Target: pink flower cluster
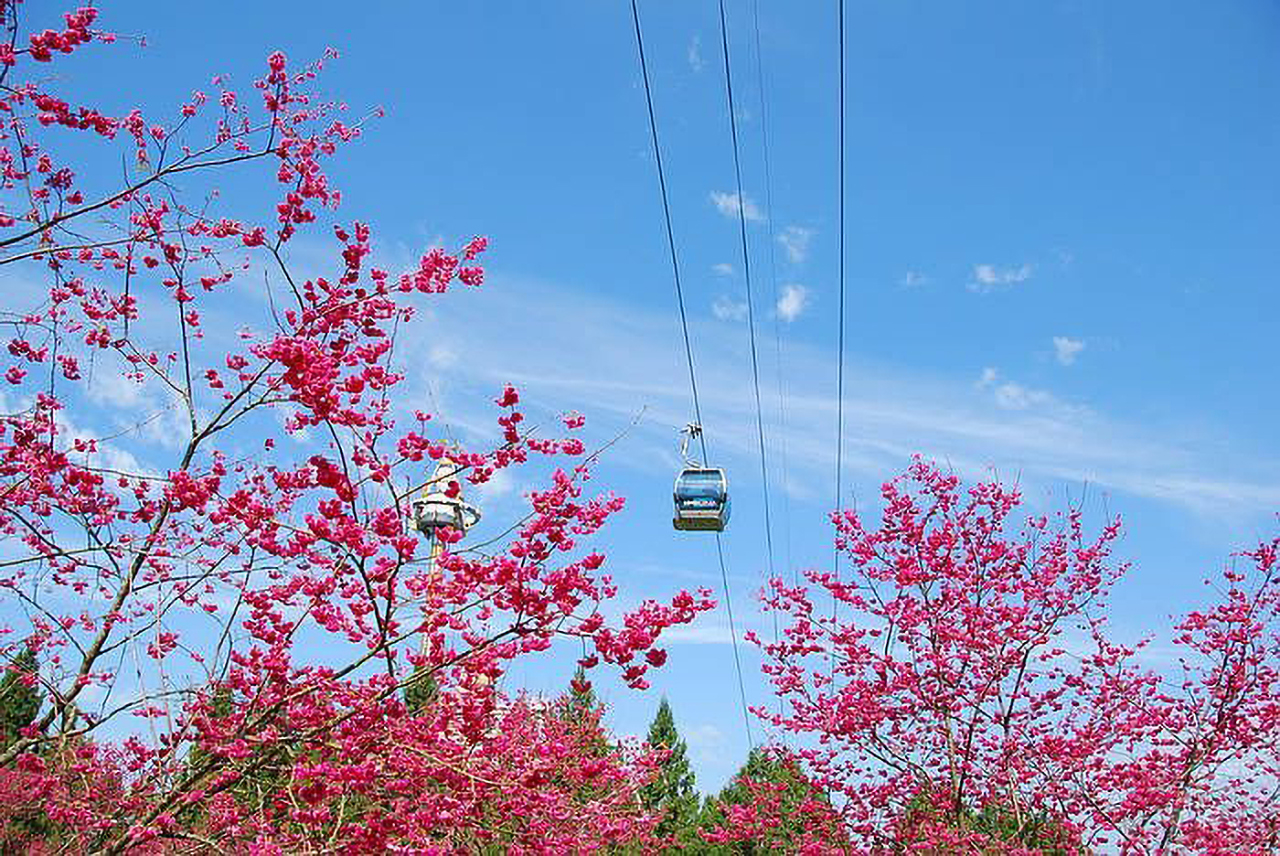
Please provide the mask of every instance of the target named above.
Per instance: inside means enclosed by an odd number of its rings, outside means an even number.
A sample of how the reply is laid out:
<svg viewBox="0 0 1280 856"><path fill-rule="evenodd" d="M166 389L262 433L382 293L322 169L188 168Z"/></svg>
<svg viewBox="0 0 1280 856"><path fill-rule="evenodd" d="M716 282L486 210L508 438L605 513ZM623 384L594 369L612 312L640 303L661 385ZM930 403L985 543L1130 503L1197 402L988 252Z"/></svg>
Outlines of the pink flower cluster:
<svg viewBox="0 0 1280 856"><path fill-rule="evenodd" d="M216 94L195 91L169 123L152 122L140 107L116 118L70 102L36 64L97 39L94 8L67 15L65 29L37 31L24 49L0 56L0 212L0 263L49 285L8 316L6 379L19 410L0 416L0 531L13 551L0 570L0 590L25 605L0 632L0 658L28 647L38 654L41 709L36 721L0 751L0 793L15 797L0 810L0 848L52 846L108 852L169 852L182 841L217 841L216 849L267 853L340 846L361 852L472 850L491 842L512 852L575 851L613 842L644 843L652 826L635 799L657 757L637 748L604 750L598 719L552 715L495 688L510 665L568 638L638 688L666 658L661 636L714 606L707 594L680 592L606 622L616 588L592 539L624 504L620 496L583 494L592 462L582 438L532 428L514 386L496 391L497 443L472 450L444 440L424 414L405 415L405 364L415 345L415 311L459 282L481 286L485 238L472 238L454 252L433 247L402 277L369 265L375 238L367 223L328 221L342 198L326 172L329 159L360 137L361 123L339 119L343 106L317 100L311 84L322 63L296 69L274 52L251 100L215 80ZM527 469L527 514L493 524L483 551L447 528L428 544L412 525L410 508L445 456L459 467L444 489L451 497L510 468ZM279 189L265 213L219 195L209 182L226 172ZM337 244L302 277L290 257L291 238L321 222ZM98 159L59 155L56 142L69 129L83 131L80 143L108 148ZM439 689L429 709L409 711L402 692L427 676ZM44 845L16 827L18 816L48 819ZM140 167L136 172L98 171L120 149ZM140 724L117 742L102 737L104 724ZM20 6L0 0L4 25L18 30ZM581 430L582 417L569 417L563 431Z"/></svg>
<svg viewBox="0 0 1280 856"><path fill-rule="evenodd" d="M1280 582L1276 578L1277 541L1243 554L1253 572L1223 574L1224 601L1208 611L1192 612L1175 627L1174 645L1182 652L1180 674L1161 673L1139 665L1149 639L1126 645L1111 640L1105 620L1107 592L1126 569L1109 558L1120 522L1106 521L1096 536L1086 537L1080 510L1015 522L1020 495L992 481L963 490L956 477L918 459L904 478L885 484L880 525L870 528L852 511L834 515L838 546L848 561L840 573L811 571L808 581L835 602L822 607L809 588L773 580L767 604L790 621L777 642L760 643L768 658L765 668L784 704L758 713L781 730L809 738L797 752L819 787L834 796L848 835L873 853L904 846L928 852L1059 852L1081 848L1111 852L1269 852L1275 845L1280 813L1273 796L1280 772ZM753 823L778 823L765 807ZM815 824L827 823L826 804L816 807Z"/></svg>

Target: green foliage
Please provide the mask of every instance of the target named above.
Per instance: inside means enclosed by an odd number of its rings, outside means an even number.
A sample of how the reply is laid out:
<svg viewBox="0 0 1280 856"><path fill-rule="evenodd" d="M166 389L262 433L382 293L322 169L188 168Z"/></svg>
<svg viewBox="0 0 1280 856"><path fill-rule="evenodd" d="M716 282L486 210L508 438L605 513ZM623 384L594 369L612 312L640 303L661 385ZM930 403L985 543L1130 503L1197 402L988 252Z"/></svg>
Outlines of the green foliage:
<svg viewBox="0 0 1280 856"><path fill-rule="evenodd" d="M593 688L586 678L585 669L580 665L576 671L568 693L562 697L563 716L566 720L578 723L585 723L592 717L598 716L601 705L596 696Z"/></svg>
<svg viewBox="0 0 1280 856"><path fill-rule="evenodd" d="M781 823L770 831L767 840L749 840L726 845L714 845L703 842L698 852L709 854L744 854L750 856L787 850L789 845L794 843L805 825L798 808L802 802L815 796L813 787L796 768L766 749L758 747L752 749L746 762L716 797L706 797L697 826L707 830L723 825L726 816L725 807L729 805L744 805L755 799L742 780L785 785L781 799Z"/></svg>
<svg viewBox="0 0 1280 856"><path fill-rule="evenodd" d="M1031 813L1021 816L1003 806L989 802L975 817L974 829L990 836L995 840L1006 843L1015 843L1029 849L1038 850L1044 856L1070 856L1081 852L1080 848L1071 844L1071 835L1057 822L1044 813Z"/></svg>
<svg viewBox="0 0 1280 856"><path fill-rule="evenodd" d="M406 685L404 692L406 706L411 714L420 714L437 697L439 690L438 685L433 676L419 667L410 683Z"/></svg>
<svg viewBox="0 0 1280 856"><path fill-rule="evenodd" d="M232 694L229 688L221 686L215 690L211 703L211 715L219 718L228 716L232 711ZM202 767L209 758L209 754L198 742L193 744L188 756L187 763L188 767L195 769Z"/></svg>
<svg viewBox="0 0 1280 856"><path fill-rule="evenodd" d="M614 751L614 747L610 744L600 723L603 707L586 678L585 670L579 666L570 685L569 691L558 699L555 712L559 718L576 726L584 731L588 746L588 753L594 757L602 757Z"/></svg>
<svg viewBox="0 0 1280 856"><path fill-rule="evenodd" d="M7 747L20 737L20 731L32 723L37 717L42 701L38 683L34 679L39 672L35 654L30 648L25 648L10 663L0 681L0 746Z"/></svg>
<svg viewBox="0 0 1280 856"><path fill-rule="evenodd" d="M220 757L201 746L197 740L193 744L187 757L183 774L193 771L204 771L211 779L226 770L233 769L241 774L228 789L233 798L245 809L254 814L270 811L275 801L288 790L292 780L294 763L303 750L297 743L285 740L260 746L250 758L234 761ZM236 705L232 690L224 685L214 689L210 704L210 716L219 719L233 715ZM184 807L179 815L183 822L198 825L205 817L204 803L198 802Z"/></svg>
<svg viewBox="0 0 1280 856"><path fill-rule="evenodd" d="M1044 812L1028 811L1018 812L999 802L988 802L978 811L967 805L948 811L941 810L927 793L920 793L907 805L898 837L897 852L912 852L916 835L923 827L940 824L953 830L976 833L989 839L993 852L1004 852L1006 844L1047 856L1075 856L1084 852L1077 837L1057 820Z"/></svg>
<svg viewBox="0 0 1280 856"><path fill-rule="evenodd" d="M657 778L641 790L641 799L646 811L661 813L662 817L655 832L661 836L669 836L679 841L691 841L695 839L699 800L695 788L695 778L686 755L686 745L679 735L669 703L664 696L648 733L647 742L652 746L666 750L669 754L662 764Z"/></svg>
<svg viewBox="0 0 1280 856"><path fill-rule="evenodd" d="M39 667L35 652L27 646L5 666L0 682L0 749L7 748L22 736L21 731L32 724L39 714L43 699L38 677ZM45 811L42 798L28 794L33 798L4 806L3 819L0 823L0 852L45 852L39 845L64 835L63 840L74 840L65 836L67 829L63 824L54 822ZM42 762L53 767L65 766L74 755L79 740L65 738L53 745L46 745L33 750L42 756ZM74 781L77 785L85 780L78 776Z"/></svg>

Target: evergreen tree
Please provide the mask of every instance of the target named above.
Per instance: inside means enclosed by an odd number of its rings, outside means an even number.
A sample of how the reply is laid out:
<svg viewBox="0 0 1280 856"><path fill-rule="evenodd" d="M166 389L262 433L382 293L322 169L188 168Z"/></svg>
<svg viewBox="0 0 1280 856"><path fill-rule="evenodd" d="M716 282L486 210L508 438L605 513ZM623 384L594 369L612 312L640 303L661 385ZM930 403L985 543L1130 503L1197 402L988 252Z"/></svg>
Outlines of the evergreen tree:
<svg viewBox="0 0 1280 856"><path fill-rule="evenodd" d="M569 691L559 698L557 705L558 717L583 729L590 748L590 753L596 757L603 757L613 750L600 723L603 712L603 707L586 678L585 669L579 666L570 685Z"/></svg>
<svg viewBox="0 0 1280 856"><path fill-rule="evenodd" d="M599 713L600 704L594 692L592 685L587 681L585 669L579 665L570 684L569 692L563 697L564 715L566 719L577 722L585 722L589 716Z"/></svg>
<svg viewBox="0 0 1280 856"><path fill-rule="evenodd" d="M26 647L6 665L0 681L0 749L6 749L21 736L21 730L32 724L38 715L42 702L42 693L37 679L38 665L35 653L30 647ZM16 809L0 827L0 849L4 852L35 852L39 842L48 839L57 828L39 802L33 802ZM43 750L49 752L49 746Z"/></svg>
<svg viewBox="0 0 1280 856"><path fill-rule="evenodd" d="M710 854L744 854L748 856L788 850L803 825L799 812L794 810L805 800L815 796L813 787L795 767L774 753L762 747L752 748L746 762L718 795L705 800L698 823L699 828L709 829L723 825L726 816L724 807L728 805L745 805L753 799L752 793L743 782L744 778L756 783L784 784L782 818L795 818L790 822L785 820L769 833L767 840L743 841L728 845L713 845L702 842L698 852Z"/></svg>
<svg viewBox="0 0 1280 856"><path fill-rule="evenodd" d="M252 755L246 758L217 757L200 745L200 734L196 735L186 761L186 770L220 775L232 769L240 775L227 791L241 806L253 812L260 812L283 796L290 787L295 763L304 751L300 742L286 738L287 728L283 720L277 719L281 739L255 747ZM208 713L211 719L220 720L246 710L244 700L237 701L231 688L225 685L213 687ZM207 806L202 800L184 807L180 815L189 822L206 816Z"/></svg>
<svg viewBox="0 0 1280 856"><path fill-rule="evenodd" d="M979 811L965 804L952 811L939 811L927 791L923 791L908 803L898 830L896 845L904 853L925 838L921 833L930 828L945 828L988 836L992 844L1013 845L1020 851L1040 853L1044 856L1071 856L1082 853L1078 838L1059 820L1046 813L1037 811L1018 814L998 802L989 802Z"/></svg>
<svg viewBox="0 0 1280 856"><path fill-rule="evenodd" d="M652 746L666 750L669 754L662 764L657 778L641 790L641 799L646 810L659 813L663 816L656 829L657 835L670 836L679 841L689 841L696 835L695 824L697 820L699 799L695 789L695 778L686 755L686 744L679 736L668 701L664 696L648 733L647 742Z"/></svg>
<svg viewBox="0 0 1280 856"><path fill-rule="evenodd" d="M411 714L420 714L437 696L439 689L437 683L432 675L424 673L420 666L415 672L413 679L406 685L404 690L406 706Z"/></svg>
<svg viewBox="0 0 1280 856"><path fill-rule="evenodd" d="M220 718L229 716L233 710L233 699L232 690L226 686L218 686L214 691L211 703L210 713L213 717ZM187 760L188 766L192 768L201 768L209 759L209 754L197 741L194 741Z"/></svg>
<svg viewBox="0 0 1280 856"><path fill-rule="evenodd" d="M7 747L21 736L20 731L35 720L41 705L41 696L38 683L34 679L38 671L35 653L31 648L26 648L10 662L0 682L0 746Z"/></svg>

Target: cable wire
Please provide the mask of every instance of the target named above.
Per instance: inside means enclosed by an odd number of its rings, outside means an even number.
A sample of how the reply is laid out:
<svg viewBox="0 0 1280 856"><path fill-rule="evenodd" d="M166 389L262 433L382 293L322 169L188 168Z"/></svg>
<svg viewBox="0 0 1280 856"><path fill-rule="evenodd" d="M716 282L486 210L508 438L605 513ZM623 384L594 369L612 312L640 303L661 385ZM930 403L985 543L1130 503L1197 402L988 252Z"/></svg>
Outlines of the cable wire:
<svg viewBox="0 0 1280 856"><path fill-rule="evenodd" d="M701 413L696 381L693 353L689 333L678 260L675 244L666 183L659 142L656 118L638 8L637 0L630 1L637 46L645 92L653 148L659 181L665 224L688 367L691 390L697 424L701 425ZM741 706L748 742L751 748L755 746L747 703L736 629L721 538L717 531L716 545L729 624ZM710 463L704 431L699 434L704 462Z"/></svg>
<svg viewBox="0 0 1280 856"><path fill-rule="evenodd" d="M752 13L760 116L761 138L765 191L765 215L768 228L768 253L770 278L776 303L772 324L774 337L776 385L778 399L779 437L783 506L783 528L785 535L785 566L790 569L792 586L796 587L798 574L792 559L790 521L790 504L787 489L789 482L786 444L788 425L782 366L782 353L779 313L776 308L780 304L781 296L777 272L771 168L768 128L768 116L763 57L760 35L758 0L752 0ZM781 642L778 609L770 609L773 643L775 647ZM783 698L779 694L776 699L778 717L783 715ZM766 594L771 592L775 575L771 564L771 572Z"/></svg>
<svg viewBox="0 0 1280 856"><path fill-rule="evenodd" d="M644 86L652 144L658 177L668 245L678 305L696 422L701 427L702 421L694 363L677 252L675 244L665 174L659 142L654 105L637 4L637 0L630 0L636 39ZM704 461L709 463L704 432L699 434Z"/></svg>
<svg viewBox="0 0 1280 856"><path fill-rule="evenodd" d="M736 633L732 603L729 593L729 587L720 531L716 533L716 546L721 574L726 606L732 639L732 650L735 666L741 706L749 747L754 750L755 745L746 698L742 667Z"/></svg>
<svg viewBox="0 0 1280 856"><path fill-rule="evenodd" d="M784 379L782 368L782 349L780 333L779 313L775 311L773 318L780 435L779 441L780 465L783 483L784 523L786 565L791 569L793 586L797 583L796 571L792 560L789 497L786 488L789 483L787 456L787 435L788 425ZM752 0L755 51L757 60L757 80L761 118L761 129L765 190L766 221L771 233L774 225L771 163L768 130L768 117L766 91L759 23L759 0ZM768 240L770 275L776 300L782 300L777 273L775 236L771 234ZM775 625L775 643L777 634Z"/></svg>
<svg viewBox="0 0 1280 856"><path fill-rule="evenodd" d="M748 309L748 326L762 489L764 524L768 573L770 580L775 576L775 570L770 503L770 493L759 378L758 353L756 344L754 302L746 218L746 200L742 181L740 149L732 77L727 20L724 0L719 0L719 16L727 105L729 114L737 199L739 231ZM777 641L777 629L775 612L775 641ZM735 647L735 658L739 655ZM745 690L743 696L745 705Z"/></svg>
<svg viewBox="0 0 1280 856"><path fill-rule="evenodd" d="M740 156L724 0L719 0L720 32L721 36L727 100L729 113L738 208L738 216L741 250L747 294L748 326L760 464L763 489L763 507L769 576L774 576L774 556L769 496L769 483L763 425L755 328L754 304L745 210L745 199L741 175Z"/></svg>
<svg viewBox="0 0 1280 856"><path fill-rule="evenodd" d="M837 448L835 482L835 514L839 514L842 500L844 401L845 324L845 80L845 0L838 0L839 76L838 190L839 202L838 272L839 292L837 382ZM838 581L839 573L839 549L833 545L833 575ZM833 604L833 620L836 612L837 599Z"/></svg>

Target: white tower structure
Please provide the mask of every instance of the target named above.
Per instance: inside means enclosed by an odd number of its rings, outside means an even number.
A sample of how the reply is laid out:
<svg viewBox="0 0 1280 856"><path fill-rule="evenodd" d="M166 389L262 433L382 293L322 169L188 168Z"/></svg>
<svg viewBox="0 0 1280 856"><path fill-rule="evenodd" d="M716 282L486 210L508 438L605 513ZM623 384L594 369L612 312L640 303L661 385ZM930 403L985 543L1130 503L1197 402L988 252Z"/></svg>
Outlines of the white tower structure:
<svg viewBox="0 0 1280 856"><path fill-rule="evenodd" d="M463 499L459 474L463 467L447 456L439 461L430 479L424 487L420 497L412 503L411 513L416 529L430 540L429 584L433 589L440 577L438 563L445 544L438 537L438 530L448 526L463 535L481 519L481 510ZM455 481L458 485L458 491L452 496L448 494L450 483ZM425 653L429 635L423 632L421 642Z"/></svg>
<svg viewBox="0 0 1280 856"><path fill-rule="evenodd" d="M433 541L433 552L438 542L435 536L438 529L447 526L457 530L463 534L480 520L481 514L478 508L464 501L459 480L459 489L455 496L449 496L447 492L451 481L455 481L461 467L450 458L444 457L439 461L431 478L424 487L421 497L413 502L412 513L416 529Z"/></svg>

